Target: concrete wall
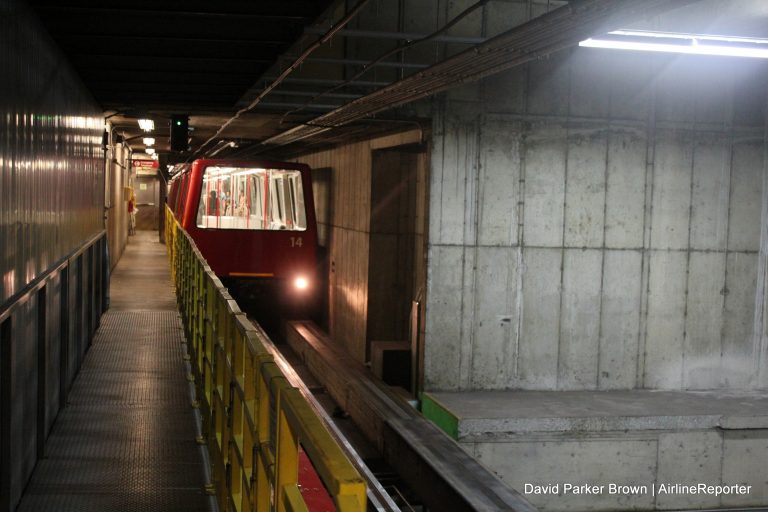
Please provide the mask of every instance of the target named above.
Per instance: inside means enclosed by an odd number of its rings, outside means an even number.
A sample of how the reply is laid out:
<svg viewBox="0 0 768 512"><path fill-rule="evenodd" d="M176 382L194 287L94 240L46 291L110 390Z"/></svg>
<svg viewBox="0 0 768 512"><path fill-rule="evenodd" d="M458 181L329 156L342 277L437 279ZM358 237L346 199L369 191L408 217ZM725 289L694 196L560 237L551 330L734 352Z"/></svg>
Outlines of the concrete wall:
<svg viewBox="0 0 768 512"><path fill-rule="evenodd" d="M417 129L403 133L350 144L303 156L297 160L316 168L329 168L331 192L328 196L331 200L329 224L323 228L327 230L327 248L329 261L328 321L331 338L345 347L358 361L365 362L367 346L366 339L368 293L371 183L372 151L420 142L422 134Z"/></svg>
<svg viewBox="0 0 768 512"><path fill-rule="evenodd" d="M559 494L547 495L523 494L542 511L688 510L765 506L768 495L768 486L764 477L764 455L768 447L768 432L764 429L671 432L655 431L585 435L578 439L571 437L540 436L500 443L492 442L461 443L478 460L492 468L509 486L524 492L526 483L537 485L557 482L561 494L565 483L597 482L604 486L601 491L590 495ZM747 492L718 495L706 494L687 494L665 491L660 485L695 485L701 482L710 485L735 485L750 486ZM610 493L610 483L631 488L615 494Z"/></svg>
<svg viewBox="0 0 768 512"><path fill-rule="evenodd" d="M765 340L765 250L766 208L765 122L767 65L747 59L685 58L575 48L446 94L436 100L431 178L425 389L665 389L752 388L768 386L768 345Z"/></svg>

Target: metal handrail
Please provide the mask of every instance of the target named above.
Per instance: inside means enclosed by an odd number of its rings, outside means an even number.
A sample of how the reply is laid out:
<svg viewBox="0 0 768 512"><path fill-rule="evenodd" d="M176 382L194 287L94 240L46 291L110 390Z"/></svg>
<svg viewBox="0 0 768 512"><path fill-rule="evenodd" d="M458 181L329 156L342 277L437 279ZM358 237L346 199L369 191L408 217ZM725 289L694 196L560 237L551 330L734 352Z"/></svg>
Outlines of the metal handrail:
<svg viewBox="0 0 768 512"><path fill-rule="evenodd" d="M207 444L212 460L212 481L206 489L216 497L221 510L241 512L308 510L297 486L300 447L307 454L339 512L354 512L367 510L366 483L348 459L299 390L291 386L265 345L262 332L251 323L207 264L191 238L167 209L165 229L170 264L184 326L192 371L188 378L195 383L197 399L193 405L201 409L203 420L203 435L198 442Z"/></svg>

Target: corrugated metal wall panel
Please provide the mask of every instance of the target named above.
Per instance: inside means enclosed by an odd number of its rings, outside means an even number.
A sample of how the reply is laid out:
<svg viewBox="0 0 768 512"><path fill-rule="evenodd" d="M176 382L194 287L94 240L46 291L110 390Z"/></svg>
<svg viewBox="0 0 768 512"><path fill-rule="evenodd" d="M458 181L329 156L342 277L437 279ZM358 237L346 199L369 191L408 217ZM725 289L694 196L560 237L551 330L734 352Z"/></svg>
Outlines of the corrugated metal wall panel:
<svg viewBox="0 0 768 512"><path fill-rule="evenodd" d="M81 362L105 305L104 261L104 157L102 147L103 120L101 110L26 6L18 0L0 0L0 193L0 378L0 512L13 511L40 454L42 442L49 431Z"/></svg>
<svg viewBox="0 0 768 512"><path fill-rule="evenodd" d="M108 152L107 165L107 175L109 180L108 193L109 201L107 213L107 224L109 247L110 270L116 265L127 244L128 238L128 226L127 201L123 190L128 184L128 178L131 154L126 144L113 143Z"/></svg>
<svg viewBox="0 0 768 512"><path fill-rule="evenodd" d="M103 228L103 153L101 146L103 123L101 110L77 77L65 63L60 53L26 7L16 0L0 0L0 103L0 276L0 305L19 292L59 260L79 247Z"/></svg>

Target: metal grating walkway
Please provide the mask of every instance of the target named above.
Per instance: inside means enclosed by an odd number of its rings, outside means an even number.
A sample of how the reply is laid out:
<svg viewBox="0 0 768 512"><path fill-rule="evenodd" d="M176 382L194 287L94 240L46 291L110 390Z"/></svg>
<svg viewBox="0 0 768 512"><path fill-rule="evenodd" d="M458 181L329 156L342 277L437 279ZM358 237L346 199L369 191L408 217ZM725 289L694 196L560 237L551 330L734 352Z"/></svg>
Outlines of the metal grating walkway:
<svg viewBox="0 0 768 512"><path fill-rule="evenodd" d="M203 450L194 442L197 432L194 411L190 406L190 386L186 379L187 367L183 360L185 339L176 306L164 245L158 244L155 232L140 232L131 242L112 275L111 308L104 316L91 348L46 444L45 456L38 464L18 509L22 512L33 511L204 511L213 510L213 501L204 493L205 477Z"/></svg>

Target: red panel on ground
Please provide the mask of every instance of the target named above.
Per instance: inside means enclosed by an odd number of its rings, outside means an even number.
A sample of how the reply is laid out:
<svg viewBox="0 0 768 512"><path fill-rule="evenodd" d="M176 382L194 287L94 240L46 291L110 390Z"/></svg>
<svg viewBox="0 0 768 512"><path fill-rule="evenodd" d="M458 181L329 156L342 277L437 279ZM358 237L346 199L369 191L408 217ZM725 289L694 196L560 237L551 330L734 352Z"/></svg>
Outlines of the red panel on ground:
<svg viewBox="0 0 768 512"><path fill-rule="evenodd" d="M300 491L309 511L312 512L335 512L336 508L331 498L315 470L311 462L304 451L300 447L299 454L299 467L298 482Z"/></svg>

